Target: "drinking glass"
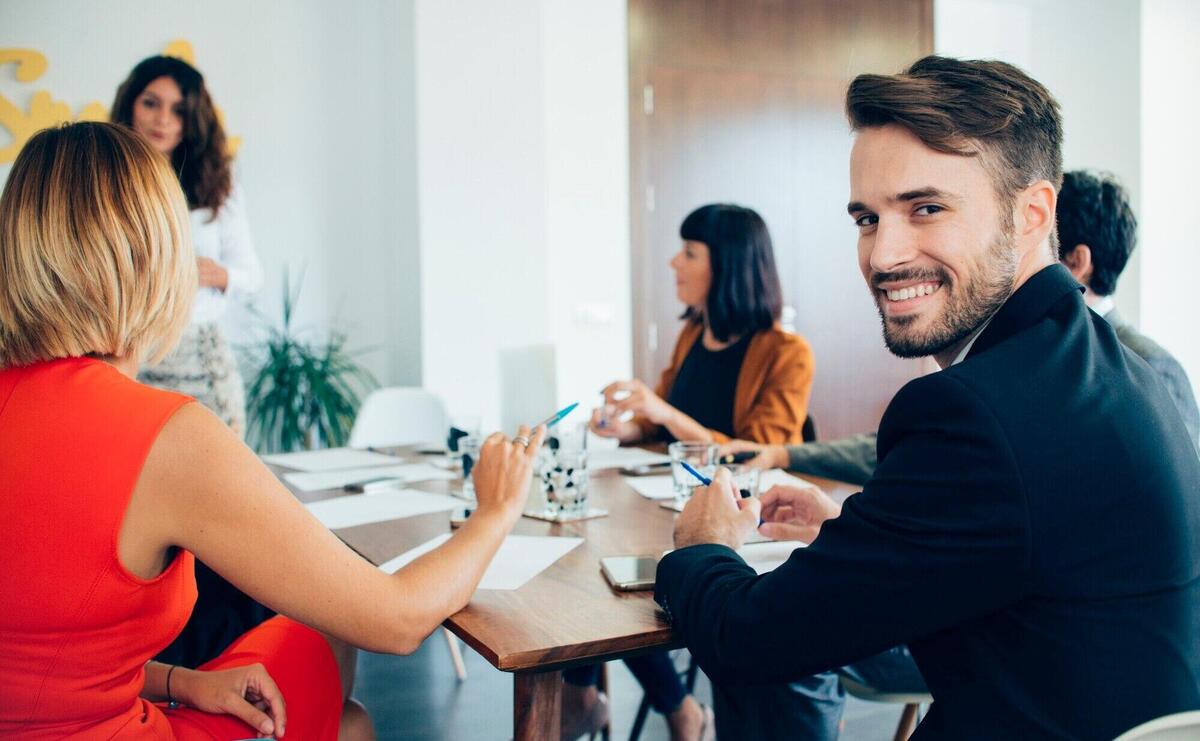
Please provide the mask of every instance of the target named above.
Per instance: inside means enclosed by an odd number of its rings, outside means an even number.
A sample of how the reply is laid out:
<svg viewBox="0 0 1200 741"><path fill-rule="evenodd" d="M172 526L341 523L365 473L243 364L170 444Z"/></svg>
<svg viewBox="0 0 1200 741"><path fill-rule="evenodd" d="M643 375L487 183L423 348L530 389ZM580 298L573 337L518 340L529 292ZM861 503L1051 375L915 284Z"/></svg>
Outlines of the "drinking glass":
<svg viewBox="0 0 1200 741"><path fill-rule="evenodd" d="M589 485L587 439L587 428L585 423L574 425L559 425L552 430L537 459L539 478L544 496L544 514L551 519L576 519L582 517L587 511Z"/></svg>
<svg viewBox="0 0 1200 741"><path fill-rule="evenodd" d="M734 489L740 496L745 495L752 497L759 496L761 470L744 465L730 465L729 468Z"/></svg>
<svg viewBox="0 0 1200 741"><path fill-rule="evenodd" d="M685 469L681 464L685 462L702 475L710 479L715 474L718 457L718 446L712 443L679 441L668 445L668 452L671 459L674 490L676 501L684 502L690 499L694 488L703 485L696 477Z"/></svg>
<svg viewBox="0 0 1200 741"><path fill-rule="evenodd" d="M458 443L462 463L463 479L462 491L464 498L474 501L476 497L473 479L473 469L479 458L483 437L477 433L473 433L461 438Z"/></svg>

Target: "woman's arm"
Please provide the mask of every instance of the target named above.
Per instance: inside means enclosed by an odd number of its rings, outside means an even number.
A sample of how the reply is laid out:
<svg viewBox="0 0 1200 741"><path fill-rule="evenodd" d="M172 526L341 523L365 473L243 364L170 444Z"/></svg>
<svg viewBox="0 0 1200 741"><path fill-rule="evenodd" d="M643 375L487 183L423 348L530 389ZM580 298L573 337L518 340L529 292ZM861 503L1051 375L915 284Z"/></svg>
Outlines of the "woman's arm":
<svg viewBox="0 0 1200 741"><path fill-rule="evenodd" d="M528 447L517 446L497 433L485 442L475 473L479 509L446 543L393 575L384 574L348 548L310 514L241 441L213 415L196 403L181 408L168 422L152 448L134 492L120 535L120 558L134 573L155 571L170 545L186 548L243 591L274 610L359 647L382 652L409 653L447 617L465 606L494 554L520 514L529 489L532 462L545 431L541 428Z"/></svg>
<svg viewBox="0 0 1200 741"><path fill-rule="evenodd" d="M611 427L606 429L599 426L600 415L593 414L592 429L604 436L617 437L625 444L637 442L650 437L645 433L665 428L678 440L709 442L714 441L714 432L706 428L695 420L667 402L638 379L616 382L604 389L606 404L613 410L608 419L616 419L628 412L634 412L634 418L625 422L610 423Z"/></svg>
<svg viewBox="0 0 1200 741"><path fill-rule="evenodd" d="M263 282L263 269L252 240L247 215L244 192L239 184L235 183L230 195L222 205L218 213L220 248L218 261L228 274L224 290L228 296L240 301L247 301L260 290Z"/></svg>

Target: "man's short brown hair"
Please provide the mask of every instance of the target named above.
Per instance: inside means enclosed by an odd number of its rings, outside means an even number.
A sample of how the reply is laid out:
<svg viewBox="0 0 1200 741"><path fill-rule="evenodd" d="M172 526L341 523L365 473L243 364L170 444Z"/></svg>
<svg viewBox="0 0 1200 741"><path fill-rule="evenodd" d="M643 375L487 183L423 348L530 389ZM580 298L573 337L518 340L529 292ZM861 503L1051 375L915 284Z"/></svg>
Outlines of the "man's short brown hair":
<svg viewBox="0 0 1200 741"><path fill-rule="evenodd" d="M997 61L962 60L928 55L897 75L863 74L853 80L846 95L846 112L853 130L896 124L915 134L925 145L937 151L966 156L981 156L1003 202L1010 202L1014 194L1040 179L1049 181L1057 191L1062 183L1062 127L1059 104L1045 87L1013 65Z"/></svg>
<svg viewBox="0 0 1200 741"><path fill-rule="evenodd" d="M14 163L0 200L0 367L27 365L50 359L90 355L128 357L156 362L174 346L188 320L197 282L197 270L190 241L187 206L180 185L166 160L134 131L108 123L76 123L40 131L27 142Z"/></svg>

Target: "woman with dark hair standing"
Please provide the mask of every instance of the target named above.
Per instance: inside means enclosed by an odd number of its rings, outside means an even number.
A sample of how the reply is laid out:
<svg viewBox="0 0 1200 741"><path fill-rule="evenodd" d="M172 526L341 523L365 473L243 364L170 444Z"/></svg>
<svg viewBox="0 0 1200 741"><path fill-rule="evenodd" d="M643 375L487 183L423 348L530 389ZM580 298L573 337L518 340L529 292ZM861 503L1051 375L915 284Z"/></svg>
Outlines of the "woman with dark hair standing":
<svg viewBox="0 0 1200 741"><path fill-rule="evenodd" d="M638 379L613 383L604 389L606 407L594 413L590 428L599 435L618 438L622 443L680 440L724 443L734 437L768 443L800 443L813 377L813 359L808 343L798 336L784 332L778 325L782 307L782 293L767 225L754 210L734 205L712 204L689 213L680 228L682 247L672 260L678 298L685 304L684 325L671 360L654 392ZM714 728L712 713L686 692L667 653L654 653L625 662L645 689L653 707L666 716L672 741L712 738ZM605 701L596 690L597 672L593 666L564 671L564 739L599 727L606 717Z"/></svg>
<svg viewBox="0 0 1200 741"><path fill-rule="evenodd" d="M262 269L250 237L241 190L233 178L226 137L201 73L180 58L154 55L138 63L118 89L112 109L112 121L132 128L168 159L181 184L189 210L190 230L199 280L187 326L176 348L157 366L140 368L138 381L195 398L241 437L245 429L244 384L220 324L230 300L246 301L262 286ZM155 658L170 664L194 668L212 659L241 635L275 614L241 592L203 563L196 562L196 575L199 597L184 630Z"/></svg>
<svg viewBox="0 0 1200 741"><path fill-rule="evenodd" d="M243 381L219 323L230 300L246 301L262 287L262 267L252 244L240 187L234 181L226 137L201 74L185 61L174 57L154 56L140 62L118 89L112 109L112 121L133 128L170 161L179 178L190 209L191 230L200 281L189 325L176 350L160 366L140 372L139 380L161 388L182 392L200 401L240 435L245 433L245 402Z"/></svg>
<svg viewBox="0 0 1200 741"><path fill-rule="evenodd" d="M778 327L782 306L782 291L775 265L771 238L763 219L753 210L735 205L713 204L694 210L681 224L682 247L672 260L678 299L685 304L684 324L670 362L655 391L638 379L615 382L604 389L606 409L595 412L590 428L599 435L618 438L624 444L665 440L680 440L723 443L735 438L778 444L801 442L801 430L806 417L814 369L812 351L805 340Z"/></svg>

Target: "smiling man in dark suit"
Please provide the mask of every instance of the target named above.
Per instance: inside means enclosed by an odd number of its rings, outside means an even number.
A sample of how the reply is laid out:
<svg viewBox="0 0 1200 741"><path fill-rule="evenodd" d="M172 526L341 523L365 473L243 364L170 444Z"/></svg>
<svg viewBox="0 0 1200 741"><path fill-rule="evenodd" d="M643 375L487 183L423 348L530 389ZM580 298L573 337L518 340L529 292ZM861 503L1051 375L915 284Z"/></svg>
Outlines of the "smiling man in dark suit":
<svg viewBox="0 0 1200 741"><path fill-rule="evenodd" d="M676 550L660 562L655 596L702 668L718 683L780 682L840 666L907 642L935 699L916 739L1110 738L1154 716L1200 708L1200 464L1172 401L1147 364L1123 346L1110 325L1086 309L1079 286L1058 260L1054 210L1061 177L1061 123L1057 104L1044 87L1009 64L928 57L898 76L860 75L847 92L847 110L856 138L851 158L851 215L859 229L859 264L880 312L886 345L898 356L935 358L943 370L912 381L895 396L880 424L877 467L868 484L841 507L814 490L774 488L759 501L737 499L724 472L694 497L676 523ZM775 571L759 577L734 553L762 516L771 537L817 538Z"/></svg>

